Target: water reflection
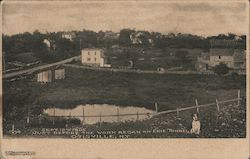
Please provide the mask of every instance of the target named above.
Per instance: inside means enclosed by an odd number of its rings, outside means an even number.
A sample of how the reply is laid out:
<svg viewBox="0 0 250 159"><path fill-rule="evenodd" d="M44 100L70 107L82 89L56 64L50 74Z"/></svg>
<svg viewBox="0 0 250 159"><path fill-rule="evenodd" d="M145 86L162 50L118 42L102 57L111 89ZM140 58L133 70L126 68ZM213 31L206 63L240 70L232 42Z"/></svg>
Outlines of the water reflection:
<svg viewBox="0 0 250 159"><path fill-rule="evenodd" d="M140 120L140 121L151 118L154 111L141 107L127 106L129 107L121 107L113 105L109 105L105 104L101 105L97 104L92 105L86 104L88 105L80 105L75 108L71 109L50 108L44 110L44 113L50 116L58 116L76 118L80 119L84 124L94 124L100 122L118 122L133 121Z"/></svg>

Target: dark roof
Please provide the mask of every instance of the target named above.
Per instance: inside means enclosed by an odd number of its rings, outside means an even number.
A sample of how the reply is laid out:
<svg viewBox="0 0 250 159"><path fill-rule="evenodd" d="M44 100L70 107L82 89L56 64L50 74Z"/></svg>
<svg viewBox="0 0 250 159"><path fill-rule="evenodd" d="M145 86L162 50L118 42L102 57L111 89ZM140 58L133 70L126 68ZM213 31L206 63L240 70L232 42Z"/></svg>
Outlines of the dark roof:
<svg viewBox="0 0 250 159"><path fill-rule="evenodd" d="M234 49L226 48L211 48L209 53L211 57L212 56L233 56L234 54Z"/></svg>

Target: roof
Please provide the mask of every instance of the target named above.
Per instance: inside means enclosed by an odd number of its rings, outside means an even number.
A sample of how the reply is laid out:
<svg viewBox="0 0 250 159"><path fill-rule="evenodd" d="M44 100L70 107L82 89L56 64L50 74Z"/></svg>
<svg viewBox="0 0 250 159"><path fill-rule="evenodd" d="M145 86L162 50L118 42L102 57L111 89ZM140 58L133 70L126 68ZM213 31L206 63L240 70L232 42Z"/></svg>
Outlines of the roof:
<svg viewBox="0 0 250 159"><path fill-rule="evenodd" d="M234 49L226 48L211 48L209 53L211 57L212 56L233 56L234 54Z"/></svg>
<svg viewBox="0 0 250 159"><path fill-rule="evenodd" d="M96 50L105 51L103 49L97 48L85 48L81 50L88 51L88 50L91 51Z"/></svg>
<svg viewBox="0 0 250 159"><path fill-rule="evenodd" d="M234 59L236 62L245 61L246 57L246 54L244 50L235 50L234 55Z"/></svg>

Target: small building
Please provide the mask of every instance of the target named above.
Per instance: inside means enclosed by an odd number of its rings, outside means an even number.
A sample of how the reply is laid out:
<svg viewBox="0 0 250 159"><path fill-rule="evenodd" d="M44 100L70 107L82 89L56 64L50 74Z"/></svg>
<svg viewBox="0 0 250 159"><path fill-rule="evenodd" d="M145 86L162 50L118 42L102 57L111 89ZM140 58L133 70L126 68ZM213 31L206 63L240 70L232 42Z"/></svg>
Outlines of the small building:
<svg viewBox="0 0 250 159"><path fill-rule="evenodd" d="M166 72L164 71L166 70L162 67L158 67L157 70L157 72L162 73Z"/></svg>
<svg viewBox="0 0 250 159"><path fill-rule="evenodd" d="M51 43L48 39L44 39L43 41L44 45L45 43L47 47L50 48L51 47Z"/></svg>
<svg viewBox="0 0 250 159"><path fill-rule="evenodd" d="M86 48L81 51L81 60L82 64L94 66L101 67L111 67L111 65L109 64L107 64L107 62L106 58L104 54L104 50L103 49L93 48Z"/></svg>
<svg viewBox="0 0 250 159"><path fill-rule="evenodd" d="M50 70L46 70L48 71L44 71L37 74L37 82L45 83L52 82L53 78L52 71Z"/></svg>
<svg viewBox="0 0 250 159"><path fill-rule="evenodd" d="M244 50L240 49L222 48L211 48L209 52L210 53L204 53L199 57L197 58L197 62L195 66L197 70L202 72L205 71L211 70L211 68L222 63L226 64L230 69L246 69L246 55Z"/></svg>
<svg viewBox="0 0 250 159"><path fill-rule="evenodd" d="M56 49L55 41L50 39L44 39L43 42L47 47L48 50L51 51Z"/></svg>
<svg viewBox="0 0 250 159"><path fill-rule="evenodd" d="M209 53L210 55L210 66L213 67L220 64L221 63L222 63L226 64L229 68L233 68L234 66L234 59L233 57L234 53L234 49L228 49L216 48L212 48Z"/></svg>
<svg viewBox="0 0 250 159"><path fill-rule="evenodd" d="M65 69L63 68L61 69L56 69L55 72L55 79L65 79Z"/></svg>
<svg viewBox="0 0 250 159"><path fill-rule="evenodd" d="M72 41L76 38L76 34L73 32L65 32L63 33L62 34L62 38L69 39L71 41Z"/></svg>
<svg viewBox="0 0 250 159"><path fill-rule="evenodd" d="M37 82L46 83L52 82L59 79L65 79L65 70L64 68L61 68L53 70L48 70L40 72L37 75Z"/></svg>
<svg viewBox="0 0 250 159"><path fill-rule="evenodd" d="M236 49L234 53L234 57L233 55L234 61L234 68L237 69L246 69L246 52L245 50L237 49Z"/></svg>

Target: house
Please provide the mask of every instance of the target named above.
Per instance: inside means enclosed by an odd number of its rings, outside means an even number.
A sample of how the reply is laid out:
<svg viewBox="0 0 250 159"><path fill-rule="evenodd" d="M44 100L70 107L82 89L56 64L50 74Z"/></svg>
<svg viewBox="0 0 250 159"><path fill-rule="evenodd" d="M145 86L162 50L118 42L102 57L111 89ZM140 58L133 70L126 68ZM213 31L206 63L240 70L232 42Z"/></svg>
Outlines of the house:
<svg viewBox="0 0 250 159"><path fill-rule="evenodd" d="M197 61L195 65L195 68L199 71L204 72L208 70L209 70L210 57L208 53L202 53L201 56L197 57Z"/></svg>
<svg viewBox="0 0 250 159"><path fill-rule="evenodd" d="M209 53L210 55L210 66L213 67L220 64L221 63L222 63L226 64L229 68L233 68L234 66L234 59L233 57L234 53L234 49L230 49L216 48L212 48Z"/></svg>
<svg viewBox="0 0 250 159"><path fill-rule="evenodd" d="M238 70L236 69L241 69L245 70L246 68L246 57L245 50L240 49L224 48L211 48L209 52L210 53L204 53L199 57L197 58L197 62L195 66L198 71L202 71L201 72L210 70L217 65L221 64L219 63L223 63L225 64L231 69Z"/></svg>
<svg viewBox="0 0 250 159"><path fill-rule="evenodd" d="M47 47L48 50L51 51L56 49L56 45L54 40L48 39L44 39L43 42Z"/></svg>
<svg viewBox="0 0 250 159"><path fill-rule="evenodd" d="M131 34L130 35L130 39L133 45L134 44L148 44L153 45L154 43L153 39L151 39L149 35L147 33L139 31L138 31L136 32L135 32Z"/></svg>
<svg viewBox="0 0 250 159"><path fill-rule="evenodd" d="M59 69L54 70L55 72L55 79L65 79L65 69L63 68Z"/></svg>
<svg viewBox="0 0 250 159"><path fill-rule="evenodd" d="M69 39L71 41L72 41L76 38L76 34L73 32L65 32L63 33L62 34L62 38Z"/></svg>
<svg viewBox="0 0 250 159"><path fill-rule="evenodd" d="M37 82L43 83L47 83L52 82L55 80L61 79L65 79L65 69L63 68L57 68L53 70L46 70L38 73L37 76Z"/></svg>
<svg viewBox="0 0 250 159"><path fill-rule="evenodd" d="M104 35L103 39L108 40L106 39L114 40L118 39L120 34L119 33L115 33L111 31L107 31L103 33L105 34Z"/></svg>
<svg viewBox="0 0 250 159"><path fill-rule="evenodd" d="M246 51L244 50L239 49L235 49L234 56L234 68L237 69L246 69Z"/></svg>
<svg viewBox="0 0 250 159"><path fill-rule="evenodd" d="M107 62L106 58L104 54L104 50L103 49L93 48L86 48L81 51L81 60L82 64L93 66L102 67L111 67L111 65L109 64L107 64Z"/></svg>
<svg viewBox="0 0 250 159"><path fill-rule="evenodd" d="M37 82L45 83L52 82L53 76L52 75L52 71L51 70L48 70L41 72L37 74Z"/></svg>
<svg viewBox="0 0 250 159"><path fill-rule="evenodd" d="M50 48L51 47L51 43L48 39L44 39L43 41L44 45L45 43L47 47Z"/></svg>

